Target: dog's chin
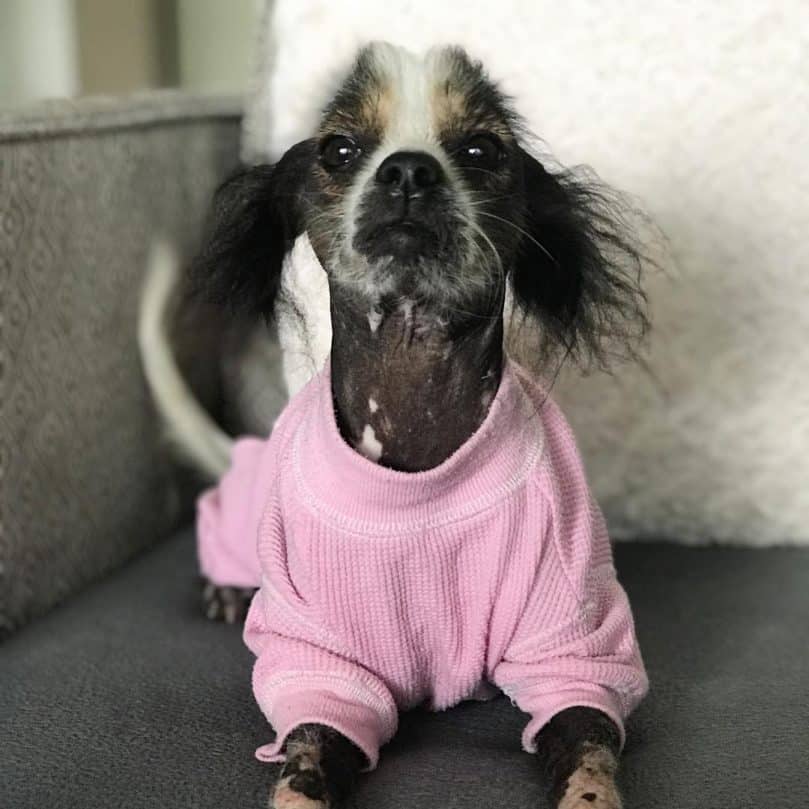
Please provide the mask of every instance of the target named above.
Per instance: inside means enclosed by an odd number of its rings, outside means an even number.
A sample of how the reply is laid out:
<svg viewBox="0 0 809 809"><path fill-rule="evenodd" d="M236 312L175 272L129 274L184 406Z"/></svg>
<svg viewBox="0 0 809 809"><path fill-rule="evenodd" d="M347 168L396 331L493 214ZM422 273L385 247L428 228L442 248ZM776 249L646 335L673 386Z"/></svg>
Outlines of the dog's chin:
<svg viewBox="0 0 809 809"><path fill-rule="evenodd" d="M349 254L345 256L347 267L353 266L362 267L359 276L343 272L334 274L352 285L361 287L365 294L375 297L382 305L406 299L417 302L421 310L443 313L450 307L454 309L467 308L475 309L479 286L474 272L464 273L462 286L455 270L463 264L462 244L451 231L450 227L439 219L434 225L411 219L392 222L363 224L357 229L352 242L354 261Z"/></svg>
<svg viewBox="0 0 809 809"><path fill-rule="evenodd" d="M360 230L355 237L353 246L357 253L361 255L370 262L383 262L403 268L417 266L427 261L436 261L442 252L442 242L438 233L424 224L410 220L402 220L396 222L377 225Z"/></svg>

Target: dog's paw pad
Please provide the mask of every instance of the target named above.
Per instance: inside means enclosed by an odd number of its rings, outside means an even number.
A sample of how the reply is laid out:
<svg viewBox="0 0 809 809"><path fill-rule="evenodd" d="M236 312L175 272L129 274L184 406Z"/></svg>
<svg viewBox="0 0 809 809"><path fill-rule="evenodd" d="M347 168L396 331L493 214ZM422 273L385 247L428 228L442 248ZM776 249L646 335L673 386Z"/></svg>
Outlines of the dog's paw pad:
<svg viewBox="0 0 809 809"><path fill-rule="evenodd" d="M287 749L287 759L275 788L271 802L272 809L327 809L330 805L330 793L325 773L321 765L321 747L306 740L296 740L290 742Z"/></svg>
<svg viewBox="0 0 809 809"><path fill-rule="evenodd" d="M621 809L622 805L620 798L615 788L606 788L602 785L593 785L584 789L574 789L568 788L559 804L559 809Z"/></svg>
<svg viewBox="0 0 809 809"><path fill-rule="evenodd" d="M312 798L294 788L290 783L296 776L292 777L282 779L275 788L270 803L270 809L329 809L329 801Z"/></svg>
<svg viewBox="0 0 809 809"><path fill-rule="evenodd" d="M255 592L254 588L225 587L216 585L209 581L204 581L202 589L202 603L204 614L211 620L222 621L231 625L245 620L250 603Z"/></svg>
<svg viewBox="0 0 809 809"><path fill-rule="evenodd" d="M621 809L622 803L614 779L616 764L614 757L608 751L597 748L584 754L578 767L568 779L564 793L559 803L558 809Z"/></svg>

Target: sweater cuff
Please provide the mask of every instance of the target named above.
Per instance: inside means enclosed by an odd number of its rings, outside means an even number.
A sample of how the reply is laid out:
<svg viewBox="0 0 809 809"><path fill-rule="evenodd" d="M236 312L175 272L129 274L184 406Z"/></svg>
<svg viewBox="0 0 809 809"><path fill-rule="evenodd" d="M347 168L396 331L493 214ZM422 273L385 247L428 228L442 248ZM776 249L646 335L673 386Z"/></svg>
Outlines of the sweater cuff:
<svg viewBox="0 0 809 809"><path fill-rule="evenodd" d="M389 727L390 721L368 705L344 698L333 691L325 689L291 691L273 696L271 712L266 713L277 735L273 742L257 749L255 757L264 762L282 762L286 758L282 752L287 736L298 726L309 723L324 725L332 728L351 741L364 753L369 762L367 770L372 770L377 766L380 747L392 737L396 727Z"/></svg>
<svg viewBox="0 0 809 809"><path fill-rule="evenodd" d="M618 730L620 738L619 752L623 749L626 737L623 718L619 700L612 692L605 688L592 690L586 689L565 691L543 701L542 706L531 711L532 718L527 725L522 736L522 745L525 752L537 753L536 737L545 725L556 715L566 709L574 707L589 707L600 711L611 719Z"/></svg>

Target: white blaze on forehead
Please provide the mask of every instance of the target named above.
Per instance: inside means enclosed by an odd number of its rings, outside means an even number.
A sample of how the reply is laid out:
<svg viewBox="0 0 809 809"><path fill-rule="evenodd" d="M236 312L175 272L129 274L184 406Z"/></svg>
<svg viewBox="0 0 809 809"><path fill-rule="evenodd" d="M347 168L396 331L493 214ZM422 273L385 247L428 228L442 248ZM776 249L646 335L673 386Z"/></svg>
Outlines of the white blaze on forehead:
<svg viewBox="0 0 809 809"><path fill-rule="evenodd" d="M382 88L379 99L374 101L384 107L385 127L380 145L368 157L367 161L355 178L345 197L346 227L345 243L350 247L353 243L357 216L362 207L363 195L371 183L381 163L390 155L400 151L421 151L432 155L441 166L453 190L458 205L470 220L476 220L476 210L471 206L469 195L459 174L440 142L435 102L436 92L450 76L453 62L450 49L434 48L421 55L387 43L374 43L371 47L372 68ZM379 93L379 87L369 86L369 93ZM373 323L369 317L371 328L375 331Z"/></svg>
<svg viewBox="0 0 809 809"><path fill-rule="evenodd" d="M364 428L361 440L357 448L363 455L374 462L378 461L382 454L383 446L381 442L376 438L375 433L371 425L367 424Z"/></svg>
<svg viewBox="0 0 809 809"><path fill-rule="evenodd" d="M385 108L385 127L382 142L362 172L366 179L371 177L384 159L392 153L403 150L425 151L437 159L447 173L452 174L453 168L440 144L434 100L437 88L448 79L452 65L449 49L434 48L421 55L387 43L375 43L371 48L373 69L383 89L378 103Z"/></svg>
<svg viewBox="0 0 809 809"><path fill-rule="evenodd" d="M389 116L385 140L403 147L422 147L426 144L438 142L433 101L436 88L448 78L450 66L447 49L430 49L425 55L418 55L403 48L386 43L378 43L373 46L373 60L377 72L388 92Z"/></svg>
<svg viewBox="0 0 809 809"><path fill-rule="evenodd" d="M379 406L376 400L372 396L368 401L369 409L372 414L377 412Z"/></svg>

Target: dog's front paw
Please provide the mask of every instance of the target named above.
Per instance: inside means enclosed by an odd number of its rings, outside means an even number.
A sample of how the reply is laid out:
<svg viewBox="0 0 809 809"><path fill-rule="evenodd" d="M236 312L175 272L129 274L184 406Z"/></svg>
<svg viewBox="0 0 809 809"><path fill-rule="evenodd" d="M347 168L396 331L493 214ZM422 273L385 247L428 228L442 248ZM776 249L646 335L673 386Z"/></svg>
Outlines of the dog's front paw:
<svg viewBox="0 0 809 809"><path fill-rule="evenodd" d="M211 620L222 621L229 624L239 623L245 620L250 603L256 591L252 588L225 587L217 585L203 578L202 585L202 604L205 615Z"/></svg>
<svg viewBox="0 0 809 809"><path fill-rule="evenodd" d="M270 809L328 809L331 805L326 775L321 764L321 750L315 745L296 745L294 752L290 752L270 800Z"/></svg>
<svg viewBox="0 0 809 809"><path fill-rule="evenodd" d="M327 801L309 797L305 794L294 789L289 782L290 779L284 779L277 784L272 793L269 805L269 809L329 809L330 804Z"/></svg>
<svg viewBox="0 0 809 809"><path fill-rule="evenodd" d="M615 783L615 775L617 764L614 757L610 751L602 748L596 748L584 753L578 766L569 777L557 809L622 809L622 802Z"/></svg>
<svg viewBox="0 0 809 809"><path fill-rule="evenodd" d="M563 797L559 805L559 809L622 809L621 799L614 784L587 783L576 789L569 788Z"/></svg>

